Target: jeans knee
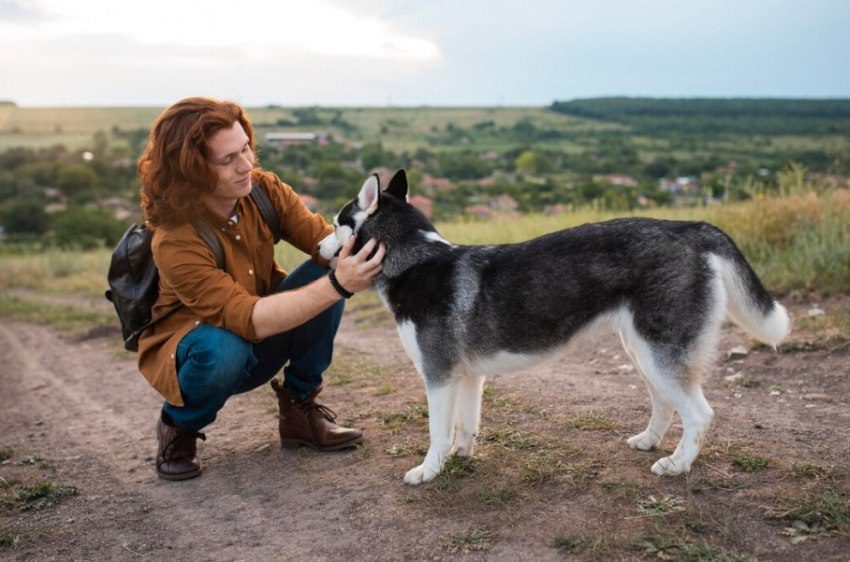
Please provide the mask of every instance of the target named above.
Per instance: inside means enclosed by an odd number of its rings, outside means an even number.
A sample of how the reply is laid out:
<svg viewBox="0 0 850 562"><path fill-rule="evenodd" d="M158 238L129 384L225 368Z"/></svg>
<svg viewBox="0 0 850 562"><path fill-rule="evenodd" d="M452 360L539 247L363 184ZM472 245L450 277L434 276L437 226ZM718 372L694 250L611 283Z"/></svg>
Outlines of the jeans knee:
<svg viewBox="0 0 850 562"><path fill-rule="evenodd" d="M241 383L246 376L254 361L252 344L234 333L220 328L208 327L189 343L184 363L179 367L179 377L183 391L188 394L197 393L207 395L230 391Z"/></svg>

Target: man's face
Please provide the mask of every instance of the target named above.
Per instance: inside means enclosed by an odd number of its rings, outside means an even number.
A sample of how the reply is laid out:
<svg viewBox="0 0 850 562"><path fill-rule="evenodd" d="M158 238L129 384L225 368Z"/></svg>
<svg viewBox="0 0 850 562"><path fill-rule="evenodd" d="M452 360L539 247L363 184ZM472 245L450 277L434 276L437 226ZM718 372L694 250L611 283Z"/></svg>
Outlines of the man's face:
<svg viewBox="0 0 850 562"><path fill-rule="evenodd" d="M218 130L208 141L208 146L210 150L209 164L218 176L218 181L210 197L220 200L234 200L248 195L251 190L251 172L253 168L254 156L249 143L249 139L240 122L236 121L230 128Z"/></svg>

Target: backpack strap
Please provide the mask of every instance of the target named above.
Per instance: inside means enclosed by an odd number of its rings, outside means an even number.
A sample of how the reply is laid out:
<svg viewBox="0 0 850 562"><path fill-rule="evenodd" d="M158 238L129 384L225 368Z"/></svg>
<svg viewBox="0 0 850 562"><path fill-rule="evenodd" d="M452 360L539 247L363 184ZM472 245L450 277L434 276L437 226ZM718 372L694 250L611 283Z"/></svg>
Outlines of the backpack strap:
<svg viewBox="0 0 850 562"><path fill-rule="evenodd" d="M218 269L224 269L224 253L220 241L218 240L209 224L202 220L197 220L192 222L197 232L211 250L215 256Z"/></svg>
<svg viewBox="0 0 850 562"><path fill-rule="evenodd" d="M275 244L280 241L282 233L280 218L265 189L261 184L255 184L250 192L250 196L260 212L264 220L272 232Z"/></svg>

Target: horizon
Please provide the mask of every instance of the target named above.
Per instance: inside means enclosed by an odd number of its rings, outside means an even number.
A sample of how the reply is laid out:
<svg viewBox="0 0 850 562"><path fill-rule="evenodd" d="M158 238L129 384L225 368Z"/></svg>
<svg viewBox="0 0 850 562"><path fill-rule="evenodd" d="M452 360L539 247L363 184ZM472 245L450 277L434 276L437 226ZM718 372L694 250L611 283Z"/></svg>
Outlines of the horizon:
<svg viewBox="0 0 850 562"><path fill-rule="evenodd" d="M395 104L391 105L367 104L355 105L301 104L286 105L274 102L253 104L243 104L245 108L251 109L262 108L305 108L309 107L327 109L416 109L420 108L443 109L502 109L547 108L555 102L566 102L578 100L618 99L685 100L694 101L698 100L735 101L850 101L850 95L843 97L766 96L754 96L750 97L734 96L671 96L607 95L605 96L587 96L571 98L556 99L549 103L543 104L519 104L485 105L472 104L462 105L440 104L413 104L409 105ZM6 105L21 109L118 109L129 108L152 109L166 107L170 104L139 104L117 105L81 104L67 105L21 105L14 100L0 99L0 106Z"/></svg>

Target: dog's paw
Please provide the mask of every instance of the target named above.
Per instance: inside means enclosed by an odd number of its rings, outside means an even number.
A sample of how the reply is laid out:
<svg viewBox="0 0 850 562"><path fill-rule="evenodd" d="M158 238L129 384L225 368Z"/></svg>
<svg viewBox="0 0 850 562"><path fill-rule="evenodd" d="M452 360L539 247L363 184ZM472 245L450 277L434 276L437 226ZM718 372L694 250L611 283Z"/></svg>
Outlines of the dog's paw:
<svg viewBox="0 0 850 562"><path fill-rule="evenodd" d="M628 439L627 442L631 448L644 451L648 451L658 447L661 441L656 435L648 431L645 431Z"/></svg>
<svg viewBox="0 0 850 562"><path fill-rule="evenodd" d="M654 474L662 476L674 476L689 472L690 467L685 464L684 460L672 456L668 456L660 459L653 464L651 470Z"/></svg>
<svg viewBox="0 0 850 562"><path fill-rule="evenodd" d="M439 473L439 471L427 466L423 463L407 472L404 477L404 483L411 485L416 485L433 480Z"/></svg>

